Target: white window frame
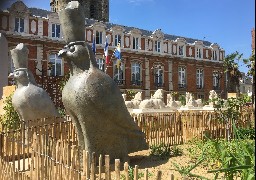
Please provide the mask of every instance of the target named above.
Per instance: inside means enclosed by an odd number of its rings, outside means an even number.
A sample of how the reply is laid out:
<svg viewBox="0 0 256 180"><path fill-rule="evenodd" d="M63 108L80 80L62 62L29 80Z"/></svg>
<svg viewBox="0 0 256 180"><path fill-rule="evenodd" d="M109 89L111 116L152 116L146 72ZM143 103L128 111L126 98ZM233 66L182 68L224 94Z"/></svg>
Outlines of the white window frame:
<svg viewBox="0 0 256 180"><path fill-rule="evenodd" d="M52 26L52 37L55 38L60 38L60 33L61 29L60 24L53 23ZM57 32L58 26L59 28L59 32Z"/></svg>
<svg viewBox="0 0 256 180"><path fill-rule="evenodd" d="M161 66L156 66L154 69L154 79L155 85L160 86L158 87L162 87L164 83L164 78L163 67Z"/></svg>
<svg viewBox="0 0 256 180"><path fill-rule="evenodd" d="M212 60L217 60L218 59L217 52L218 51L214 50L212 52Z"/></svg>
<svg viewBox="0 0 256 180"><path fill-rule="evenodd" d="M103 34L104 33L100 31L96 31L96 42L94 43L98 44L102 44Z"/></svg>
<svg viewBox="0 0 256 180"><path fill-rule="evenodd" d="M156 52L161 52L161 42L159 41L155 41L155 46L154 44L155 49L154 47L155 51Z"/></svg>
<svg viewBox="0 0 256 180"><path fill-rule="evenodd" d="M25 32L25 19L24 18L16 17L15 18L15 30L13 31L18 32L20 33ZM23 20L23 26L22 24L21 20L22 22Z"/></svg>
<svg viewBox="0 0 256 180"><path fill-rule="evenodd" d="M213 87L219 88L220 86L219 72L213 72Z"/></svg>
<svg viewBox="0 0 256 180"><path fill-rule="evenodd" d="M131 65L131 81L133 82L130 82L134 85L141 85L141 64L138 62L132 62ZM135 77L134 81L133 79L133 74Z"/></svg>
<svg viewBox="0 0 256 180"><path fill-rule="evenodd" d="M104 70L105 64L105 60L100 58L97 58L96 61L98 66L98 70L99 69L104 72L105 68Z"/></svg>
<svg viewBox="0 0 256 180"><path fill-rule="evenodd" d="M180 88L184 88L186 85L186 67L182 66L179 66L178 69L178 85Z"/></svg>
<svg viewBox="0 0 256 180"><path fill-rule="evenodd" d="M51 67L52 69L48 71L48 75L50 76L63 76L64 72L64 64L62 58L58 57L58 55L56 54L50 54L49 57L49 62L51 63ZM56 69L58 62L60 62L60 74L57 74L57 67ZM53 72L53 75L52 74Z"/></svg>
<svg viewBox="0 0 256 180"><path fill-rule="evenodd" d="M196 58L201 59L202 59L202 52L201 48L197 47L196 52Z"/></svg>
<svg viewBox="0 0 256 180"><path fill-rule="evenodd" d="M133 37L133 49L137 49L135 50L139 49L139 38L137 37Z"/></svg>
<svg viewBox="0 0 256 180"><path fill-rule="evenodd" d="M202 89L204 86L204 73L203 69L196 69L196 81L197 89Z"/></svg>
<svg viewBox="0 0 256 180"><path fill-rule="evenodd" d="M115 46L119 45L117 44L120 43L120 48L121 46L121 38L122 38L120 34L117 34L113 37L115 37L114 42L114 46Z"/></svg>

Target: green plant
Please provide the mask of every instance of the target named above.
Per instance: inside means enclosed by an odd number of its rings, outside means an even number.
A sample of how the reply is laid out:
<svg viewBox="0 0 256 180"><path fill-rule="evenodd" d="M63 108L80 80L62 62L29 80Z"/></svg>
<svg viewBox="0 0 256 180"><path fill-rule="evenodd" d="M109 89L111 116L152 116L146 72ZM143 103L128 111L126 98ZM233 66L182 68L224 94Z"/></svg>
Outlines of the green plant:
<svg viewBox="0 0 256 180"><path fill-rule="evenodd" d="M185 95L179 95L178 101L179 100L183 106L186 105L186 99Z"/></svg>
<svg viewBox="0 0 256 180"><path fill-rule="evenodd" d="M3 108L5 112L1 117L0 115L0 121L3 126L4 129L7 130L14 130L18 128L19 128L20 124L20 120L17 112L14 108L12 104L12 100L13 94L12 94L8 96L4 102L4 106Z"/></svg>
<svg viewBox="0 0 256 180"><path fill-rule="evenodd" d="M58 107L57 109L59 113L61 116L62 117L66 116L66 112L64 108Z"/></svg>
<svg viewBox="0 0 256 180"><path fill-rule="evenodd" d="M151 145L150 148L151 152L150 150L150 155L160 157L162 159L168 159L171 155L171 149L169 145L166 145L162 143L159 145Z"/></svg>
<svg viewBox="0 0 256 180"><path fill-rule="evenodd" d="M59 83L59 86L61 92L63 89L70 77L70 72L69 72L65 74Z"/></svg>
<svg viewBox="0 0 256 180"><path fill-rule="evenodd" d="M151 152L150 150L150 155L153 156L160 157L162 159L169 159L167 158L172 157L181 156L183 153L182 149L178 148L180 147L174 146L166 145L162 143L163 144L157 145L151 145L150 148Z"/></svg>
<svg viewBox="0 0 256 180"><path fill-rule="evenodd" d="M237 130L240 135L239 134L240 138L241 139L248 139L255 140L255 128L237 128Z"/></svg>
<svg viewBox="0 0 256 180"><path fill-rule="evenodd" d="M130 166L129 165L128 170L129 180L133 180L134 178L134 168ZM144 178L144 173L143 172L139 172L138 175L138 179L142 178L143 176ZM125 180L125 175L123 174L121 174L121 180ZM151 177L153 175L150 173L148 173L148 177Z"/></svg>
<svg viewBox="0 0 256 180"><path fill-rule="evenodd" d="M132 100L137 92L134 90L126 90L126 96L127 94L126 99L128 100Z"/></svg>
<svg viewBox="0 0 256 180"><path fill-rule="evenodd" d="M209 179L202 176L191 173L191 171L200 165L204 160L204 158L200 158L196 163L191 165L185 166L180 166L174 162L171 163L175 166L175 169L171 169L169 170L174 170L179 172L182 176L188 178L188 177L192 177L202 179L208 180Z"/></svg>

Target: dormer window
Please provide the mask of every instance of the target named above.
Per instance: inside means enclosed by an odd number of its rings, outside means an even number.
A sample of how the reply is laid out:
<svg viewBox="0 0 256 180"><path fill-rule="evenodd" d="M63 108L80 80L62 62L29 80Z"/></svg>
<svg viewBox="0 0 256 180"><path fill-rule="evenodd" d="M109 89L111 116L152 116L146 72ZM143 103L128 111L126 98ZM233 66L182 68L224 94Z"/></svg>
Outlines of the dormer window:
<svg viewBox="0 0 256 180"><path fill-rule="evenodd" d="M121 35L115 35L115 39L114 43L116 43L113 45L117 46L119 42L121 47Z"/></svg>
<svg viewBox="0 0 256 180"><path fill-rule="evenodd" d="M182 45L183 46L179 46L179 55L182 56L184 55L184 46Z"/></svg>
<svg viewBox="0 0 256 180"><path fill-rule="evenodd" d="M19 33L24 32L24 19L22 18L15 18L15 32L21 32Z"/></svg>
<svg viewBox="0 0 256 180"><path fill-rule="evenodd" d="M52 37L55 38L60 38L60 25L58 24L52 24Z"/></svg>
<svg viewBox="0 0 256 180"><path fill-rule="evenodd" d="M161 50L160 41L155 41L155 51L157 52L161 52Z"/></svg>
<svg viewBox="0 0 256 180"><path fill-rule="evenodd" d="M217 51L215 49L212 53L212 58L213 60L217 60Z"/></svg>
<svg viewBox="0 0 256 180"><path fill-rule="evenodd" d="M102 44L102 32L96 31L96 44Z"/></svg>
<svg viewBox="0 0 256 180"><path fill-rule="evenodd" d="M197 54L196 52L196 57L200 59L202 58L202 53L200 48L197 48L197 52L196 50Z"/></svg>
<svg viewBox="0 0 256 180"><path fill-rule="evenodd" d="M137 37L133 37L133 49L139 49L139 38Z"/></svg>

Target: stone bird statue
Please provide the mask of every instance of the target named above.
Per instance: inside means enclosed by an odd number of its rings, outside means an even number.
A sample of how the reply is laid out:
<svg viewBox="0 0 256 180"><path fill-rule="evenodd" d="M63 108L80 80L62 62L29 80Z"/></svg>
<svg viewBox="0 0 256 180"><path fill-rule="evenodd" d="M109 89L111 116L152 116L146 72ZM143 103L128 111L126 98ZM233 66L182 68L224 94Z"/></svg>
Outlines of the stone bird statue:
<svg viewBox="0 0 256 180"><path fill-rule="evenodd" d="M111 160L117 159L126 160L129 153L138 151L148 149L144 134L133 120L126 107L120 90L112 78L100 70L98 68L91 46L85 42L85 20L83 12L80 5L77 1L71 1L66 7L66 8L59 11L60 20L63 30L64 38L67 44L64 49L59 52L59 56L64 58L70 67L70 77L64 88L62 93L63 103L67 112L70 116L75 125L78 135L79 145L90 153L94 152L98 155L110 155Z"/></svg>
<svg viewBox="0 0 256 180"><path fill-rule="evenodd" d="M16 82L17 86L12 99L12 103L20 118L25 121L38 119L42 118L59 117L60 115L56 109L51 99L45 90L38 86L36 83L32 73L28 69L28 50L26 46L22 43L21 43L16 46L16 48L11 50L11 54L15 68L14 73L14 78Z"/></svg>

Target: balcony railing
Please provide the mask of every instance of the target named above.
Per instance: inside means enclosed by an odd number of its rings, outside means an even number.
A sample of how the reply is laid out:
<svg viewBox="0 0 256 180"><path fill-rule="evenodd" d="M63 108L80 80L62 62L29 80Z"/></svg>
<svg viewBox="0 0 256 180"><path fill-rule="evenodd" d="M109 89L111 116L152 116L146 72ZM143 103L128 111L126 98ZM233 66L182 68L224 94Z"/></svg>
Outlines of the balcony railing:
<svg viewBox="0 0 256 180"><path fill-rule="evenodd" d="M197 87L196 85L197 89L203 89L203 85L197 85Z"/></svg>
<svg viewBox="0 0 256 180"><path fill-rule="evenodd" d="M142 81L136 80L135 81L131 81L131 85L138 86L142 86Z"/></svg>
<svg viewBox="0 0 256 180"><path fill-rule="evenodd" d="M186 88L186 84L178 84L178 88L181 89Z"/></svg>
<svg viewBox="0 0 256 180"><path fill-rule="evenodd" d="M115 81L117 85L125 85L125 80L113 80Z"/></svg>
<svg viewBox="0 0 256 180"><path fill-rule="evenodd" d="M213 90L220 90L220 86L213 86Z"/></svg>
<svg viewBox="0 0 256 180"><path fill-rule="evenodd" d="M164 87L164 83L154 83L155 87L158 88Z"/></svg>

